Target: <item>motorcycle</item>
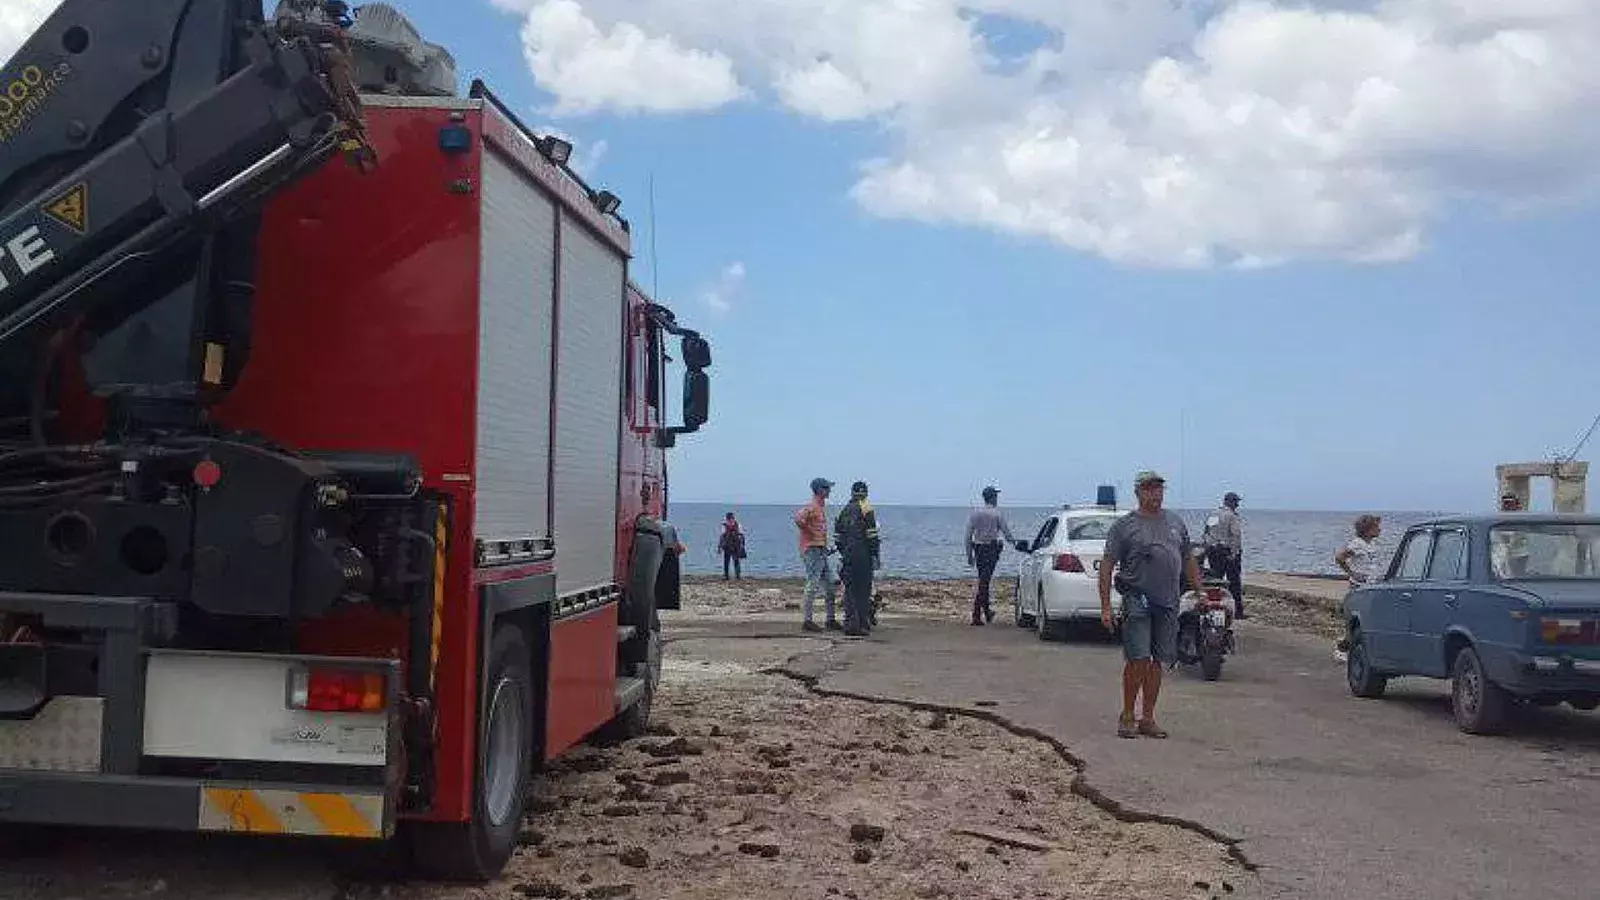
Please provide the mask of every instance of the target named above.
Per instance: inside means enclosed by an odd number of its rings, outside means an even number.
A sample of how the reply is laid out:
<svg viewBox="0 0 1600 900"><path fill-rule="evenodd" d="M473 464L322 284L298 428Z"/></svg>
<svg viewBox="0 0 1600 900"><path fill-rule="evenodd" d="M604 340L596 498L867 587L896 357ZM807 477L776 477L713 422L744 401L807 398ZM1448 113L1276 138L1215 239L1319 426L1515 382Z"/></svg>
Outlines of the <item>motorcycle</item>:
<svg viewBox="0 0 1600 900"><path fill-rule="evenodd" d="M1189 589L1180 597L1177 642L1177 659L1184 665L1199 665L1205 681L1214 681L1219 679L1225 658L1237 650L1233 630L1233 604L1226 580L1207 567L1202 552L1197 550L1197 560L1202 576L1202 585L1188 584Z"/></svg>

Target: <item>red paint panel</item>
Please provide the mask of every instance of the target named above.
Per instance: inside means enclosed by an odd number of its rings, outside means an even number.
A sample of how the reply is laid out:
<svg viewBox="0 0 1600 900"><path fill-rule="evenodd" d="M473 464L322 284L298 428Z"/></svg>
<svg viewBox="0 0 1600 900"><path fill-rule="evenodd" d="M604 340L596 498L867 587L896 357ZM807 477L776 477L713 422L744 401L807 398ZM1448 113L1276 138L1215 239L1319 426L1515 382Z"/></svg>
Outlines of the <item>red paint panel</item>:
<svg viewBox="0 0 1600 900"><path fill-rule="evenodd" d="M616 603L591 612L553 623L551 630L546 758L551 759L578 743L614 716L618 617Z"/></svg>
<svg viewBox="0 0 1600 900"><path fill-rule="evenodd" d="M555 570L555 563L545 562L521 566L508 566L491 569L480 569L475 571L473 577L474 583L480 585L506 583L536 576L552 574Z"/></svg>
<svg viewBox="0 0 1600 900"><path fill-rule="evenodd" d="M449 123L447 112L422 109L370 109L369 126L383 162L367 176L337 161L273 202L265 217L251 361L234 393L218 411L225 424L258 429L291 446L357 450L396 450L417 453L433 487L444 473L471 473L474 452L474 392L477 354L478 200L475 193L453 193L450 185L460 178L476 178L476 157L452 157L438 150L438 130Z"/></svg>
<svg viewBox="0 0 1600 900"><path fill-rule="evenodd" d="M476 740L478 604L473 588L472 497L458 476L474 477L479 212L477 191L458 188L478 183L478 153L450 156L439 149L439 129L451 123L446 110L368 108L368 125L382 164L365 176L338 160L272 201L265 214L252 357L235 392L216 412L227 426L259 431L292 448L412 453L422 463L427 487L452 495L453 512L437 689L439 746L435 819L467 819ZM405 646L403 620L366 611L305 625L303 644L335 653L392 655ZM476 129L478 117L471 113L464 123Z"/></svg>

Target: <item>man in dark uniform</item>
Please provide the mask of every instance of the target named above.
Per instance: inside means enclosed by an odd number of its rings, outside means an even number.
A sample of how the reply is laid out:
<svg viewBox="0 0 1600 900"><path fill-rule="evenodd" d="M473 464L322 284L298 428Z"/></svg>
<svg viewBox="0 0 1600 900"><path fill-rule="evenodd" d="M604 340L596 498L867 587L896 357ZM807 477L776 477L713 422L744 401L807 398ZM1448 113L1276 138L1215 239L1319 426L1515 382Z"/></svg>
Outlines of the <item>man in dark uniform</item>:
<svg viewBox="0 0 1600 900"><path fill-rule="evenodd" d="M845 584L845 635L862 638L870 633L873 618L872 605L873 572L880 564L880 542L875 512L868 500L868 485L858 480L852 486L851 499L837 517L835 524L836 544L841 555L841 577Z"/></svg>

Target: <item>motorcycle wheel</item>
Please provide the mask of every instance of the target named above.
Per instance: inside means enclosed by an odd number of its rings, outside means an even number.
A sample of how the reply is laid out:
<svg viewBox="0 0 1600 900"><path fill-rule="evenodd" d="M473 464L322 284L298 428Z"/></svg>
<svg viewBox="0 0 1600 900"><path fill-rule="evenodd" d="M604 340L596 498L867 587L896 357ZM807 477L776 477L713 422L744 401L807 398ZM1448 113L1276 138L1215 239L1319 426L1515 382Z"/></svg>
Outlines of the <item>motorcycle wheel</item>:
<svg viewBox="0 0 1600 900"><path fill-rule="evenodd" d="M1223 656L1219 649L1210 649L1203 651L1200 662L1202 674L1206 681L1215 681L1219 679L1223 664Z"/></svg>
<svg viewBox="0 0 1600 900"><path fill-rule="evenodd" d="M1198 631L1192 624L1180 624L1177 642L1177 656L1180 663L1186 665L1191 665L1201 660Z"/></svg>

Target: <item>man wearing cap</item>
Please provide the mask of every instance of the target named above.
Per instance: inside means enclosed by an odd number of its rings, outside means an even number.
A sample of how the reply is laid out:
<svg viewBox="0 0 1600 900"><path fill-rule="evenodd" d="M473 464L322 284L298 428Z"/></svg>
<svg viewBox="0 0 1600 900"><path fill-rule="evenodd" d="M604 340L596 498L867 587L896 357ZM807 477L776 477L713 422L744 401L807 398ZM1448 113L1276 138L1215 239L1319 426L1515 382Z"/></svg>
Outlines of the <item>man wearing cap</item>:
<svg viewBox="0 0 1600 900"><path fill-rule="evenodd" d="M845 636L863 637L869 634L872 626L872 599L873 571L880 566L880 542L875 512L868 500L868 485L861 480L852 485L852 497L840 513L835 523L835 535L841 558L841 572L845 587Z"/></svg>
<svg viewBox="0 0 1600 900"><path fill-rule="evenodd" d="M978 586L973 605L971 625L981 626L994 619L990 598L991 580L1002 553L1001 535L1013 546L1018 545L1004 517L998 509L999 489L989 485L982 492L983 506L974 511L969 518L965 539L968 565L978 569Z"/></svg>
<svg viewBox="0 0 1600 900"><path fill-rule="evenodd" d="M1181 575L1186 574L1196 585L1201 583L1200 573L1191 553L1191 539L1182 518L1163 508L1165 481L1157 472L1145 470L1134 477L1138 509L1122 517L1108 531L1099 580L1103 624L1109 629L1114 625L1110 599L1113 582L1123 597L1122 637L1125 660L1123 675L1123 705L1118 725L1119 737L1167 737L1154 718L1162 679L1161 666L1174 664ZM1134 721L1135 703L1143 696L1140 718Z"/></svg>
<svg viewBox="0 0 1600 900"><path fill-rule="evenodd" d="M826 502L834 483L824 478L815 478L811 483L812 501L795 513L794 520L799 532L799 545L806 576L803 611L804 619L802 630L809 632L823 631L814 621L814 603L818 594L826 594L826 629L841 630L835 614L837 582L831 569Z"/></svg>
<svg viewBox="0 0 1600 900"><path fill-rule="evenodd" d="M1205 547L1208 567L1218 575L1226 578L1235 602L1235 614L1238 619L1246 618L1243 606L1242 579L1242 532L1240 519L1237 512L1241 499L1238 494L1230 491L1224 496L1222 507L1208 516L1202 540Z"/></svg>

